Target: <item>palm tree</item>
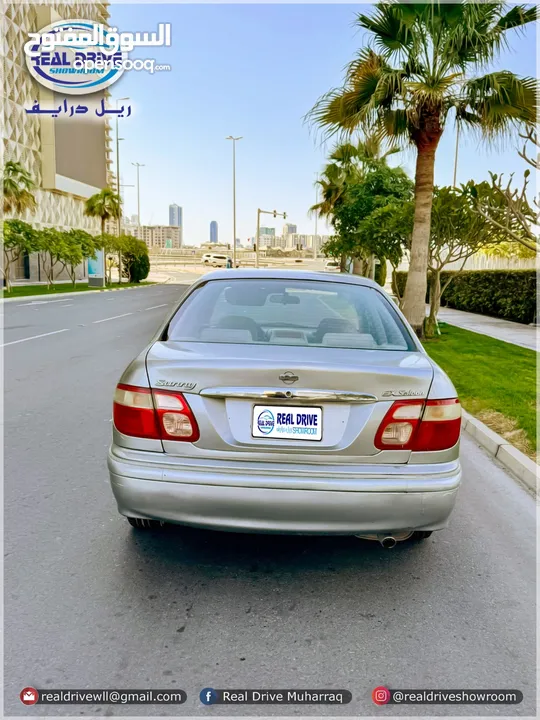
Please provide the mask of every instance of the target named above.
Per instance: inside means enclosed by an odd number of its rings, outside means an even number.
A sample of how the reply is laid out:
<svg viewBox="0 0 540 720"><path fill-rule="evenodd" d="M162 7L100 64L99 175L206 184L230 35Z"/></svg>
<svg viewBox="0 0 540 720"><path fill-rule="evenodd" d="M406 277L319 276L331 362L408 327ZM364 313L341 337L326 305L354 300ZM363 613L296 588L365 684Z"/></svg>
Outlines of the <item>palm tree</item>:
<svg viewBox="0 0 540 720"><path fill-rule="evenodd" d="M330 218L333 226L333 219L334 210L344 201L347 188L360 180L367 164L378 161L386 165L386 159L389 155L399 152L399 148L390 148L383 153L383 144L380 138L369 134L355 145L347 142L335 146L329 157L330 162L325 168L320 178L316 183L321 189L321 201L310 208L310 213L317 213L322 217ZM344 272L347 259L343 256L341 260L341 268Z"/></svg>
<svg viewBox="0 0 540 720"><path fill-rule="evenodd" d="M356 145L346 142L335 146L329 157L330 161L324 169L320 179L316 182L322 190L322 200L310 208L310 212L317 212L321 216L331 217L334 209L343 199L347 186L360 179L364 170L364 166L374 161L379 161L386 164L386 159L389 155L399 152L399 148L390 148L383 152L381 139L372 135L367 135L364 139L359 141Z"/></svg>
<svg viewBox="0 0 540 720"><path fill-rule="evenodd" d="M101 221L101 235L104 236L105 232L105 224L107 220L119 218L121 213L121 204L119 196L110 188L104 188L99 192L88 198L85 203L85 215L92 217L99 217Z"/></svg>
<svg viewBox="0 0 540 720"><path fill-rule="evenodd" d="M36 201L32 191L35 189L35 184L31 176L19 162L9 161L5 163L3 175L3 209L5 214L12 214L21 215L27 210L33 210L36 206Z"/></svg>
<svg viewBox="0 0 540 720"><path fill-rule="evenodd" d="M359 51L357 58L348 67L343 87L332 90L319 100L307 117L330 133L340 132L346 136L361 128L372 127L380 137L399 147L407 142L416 147L415 212L409 271L403 306L406 317L420 336L423 332L435 154L451 110L459 124L478 130L488 138L509 132L516 124L534 125L536 118L537 83L534 78L520 78L508 71L496 71L477 77L471 76L495 58L499 50L506 45L508 32L535 20L537 15L536 7L515 6L507 10L506 3L469 1L450 5L436 0L425 4L379 2L372 15L358 14L356 24L372 34L372 45Z"/></svg>

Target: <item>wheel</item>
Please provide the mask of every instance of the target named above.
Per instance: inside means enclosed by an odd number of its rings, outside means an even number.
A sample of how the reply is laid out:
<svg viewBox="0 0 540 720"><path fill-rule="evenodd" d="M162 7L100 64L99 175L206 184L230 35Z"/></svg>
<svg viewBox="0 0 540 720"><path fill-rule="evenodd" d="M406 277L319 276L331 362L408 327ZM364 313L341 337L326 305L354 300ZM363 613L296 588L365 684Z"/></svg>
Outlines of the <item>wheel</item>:
<svg viewBox="0 0 540 720"><path fill-rule="evenodd" d="M415 541L422 540L429 538L432 534L433 531L414 531L411 537L411 540Z"/></svg>
<svg viewBox="0 0 540 720"><path fill-rule="evenodd" d="M154 529L163 526L164 524L163 522L154 520L138 518L131 517L127 517L129 524L135 528L140 529Z"/></svg>

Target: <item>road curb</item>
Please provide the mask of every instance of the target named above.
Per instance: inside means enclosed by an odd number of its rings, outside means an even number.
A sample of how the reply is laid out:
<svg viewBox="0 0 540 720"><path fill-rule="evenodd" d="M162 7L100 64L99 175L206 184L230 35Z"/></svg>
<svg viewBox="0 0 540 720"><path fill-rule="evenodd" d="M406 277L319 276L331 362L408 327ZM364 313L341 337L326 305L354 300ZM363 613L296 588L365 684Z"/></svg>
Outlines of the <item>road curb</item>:
<svg viewBox="0 0 540 720"><path fill-rule="evenodd" d="M0 298L0 304L5 303L18 301L23 302L34 299L39 298L43 299L60 297L81 296L85 297L108 292L123 291L132 290L136 290L147 287L152 287L158 284L167 284L171 279L170 277L165 281L152 281L151 284L142 284L138 287L113 288L109 288L97 290L81 291L76 291L61 293L53 293L50 295L44 294L28 295L10 298Z"/></svg>
<svg viewBox="0 0 540 720"><path fill-rule="evenodd" d="M531 490L536 493L540 467L526 455L513 446L504 438L493 431L479 420L463 410L462 429L472 436L491 455L496 458L524 484Z"/></svg>

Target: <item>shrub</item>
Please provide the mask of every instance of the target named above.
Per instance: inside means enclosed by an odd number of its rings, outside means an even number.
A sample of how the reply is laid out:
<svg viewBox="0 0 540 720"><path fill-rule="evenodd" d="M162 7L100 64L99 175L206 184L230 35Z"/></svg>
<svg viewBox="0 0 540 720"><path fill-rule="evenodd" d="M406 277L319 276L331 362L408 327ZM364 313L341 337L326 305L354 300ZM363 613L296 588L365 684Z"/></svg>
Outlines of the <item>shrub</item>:
<svg viewBox="0 0 540 720"><path fill-rule="evenodd" d="M481 271L466 271L457 274L451 271L441 272L441 281L442 285L451 275L456 275L444 293L442 300L444 306L461 310L500 318L526 324L532 323L535 319L536 311L536 270L483 270ZM405 288L407 272L397 272L392 286L394 293L402 297Z"/></svg>
<svg viewBox="0 0 540 720"><path fill-rule="evenodd" d="M147 278L150 268L150 263L148 255L141 255L133 259L130 264L130 281L133 282L138 283Z"/></svg>
<svg viewBox="0 0 540 720"><path fill-rule="evenodd" d="M134 238L130 238L125 241L124 250L123 275L128 277L130 282L138 283L149 275L150 265L147 245L143 242Z"/></svg>

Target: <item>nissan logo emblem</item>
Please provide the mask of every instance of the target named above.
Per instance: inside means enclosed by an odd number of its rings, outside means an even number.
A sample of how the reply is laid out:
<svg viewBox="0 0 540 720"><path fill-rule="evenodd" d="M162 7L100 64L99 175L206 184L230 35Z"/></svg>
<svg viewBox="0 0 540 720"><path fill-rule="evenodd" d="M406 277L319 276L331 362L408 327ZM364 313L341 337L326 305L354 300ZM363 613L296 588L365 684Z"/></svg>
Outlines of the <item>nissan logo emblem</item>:
<svg viewBox="0 0 540 720"><path fill-rule="evenodd" d="M280 380L287 384L291 384L299 380L299 377L293 373L289 371L282 373L279 377Z"/></svg>

